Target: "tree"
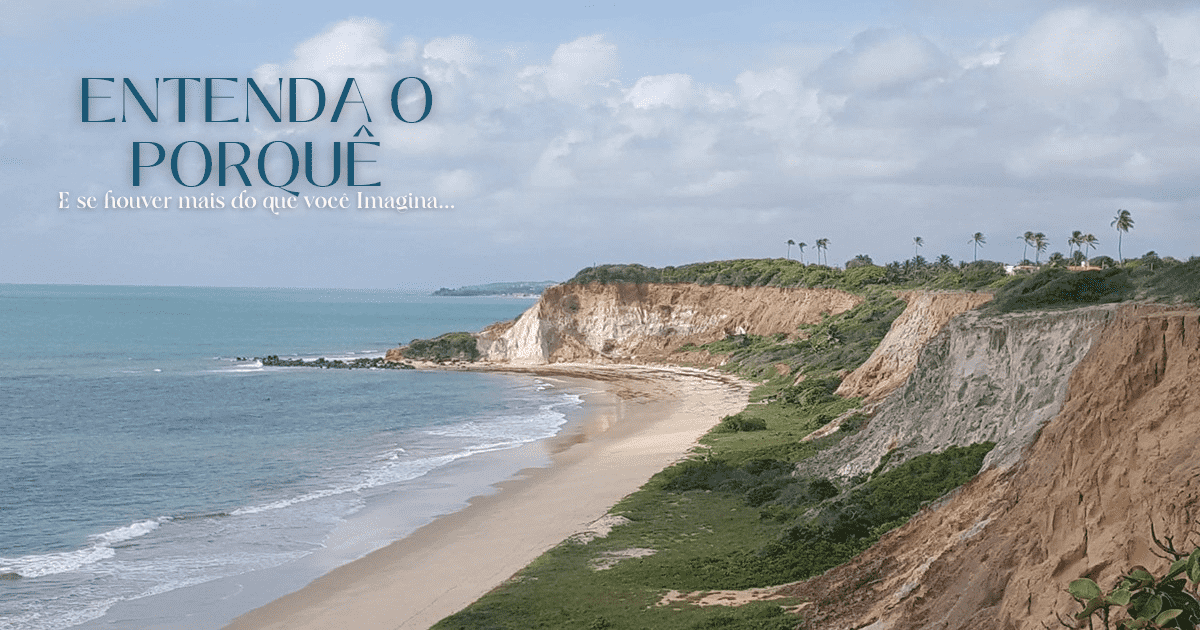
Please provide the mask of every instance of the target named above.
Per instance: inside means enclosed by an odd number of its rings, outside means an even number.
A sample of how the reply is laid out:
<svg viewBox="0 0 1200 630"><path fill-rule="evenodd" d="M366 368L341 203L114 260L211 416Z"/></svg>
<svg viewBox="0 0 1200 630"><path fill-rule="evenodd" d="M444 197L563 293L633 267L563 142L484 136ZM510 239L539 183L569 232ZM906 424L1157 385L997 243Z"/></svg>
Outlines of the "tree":
<svg viewBox="0 0 1200 630"><path fill-rule="evenodd" d="M1073 252L1077 246L1082 250L1082 232L1076 229L1067 240L1069 248L1069 252Z"/></svg>
<svg viewBox="0 0 1200 630"><path fill-rule="evenodd" d="M1027 250L1028 246L1032 245L1034 241L1035 234L1031 231L1026 231L1022 237L1017 237L1023 239L1025 247L1023 251L1023 256L1022 261L1027 260Z"/></svg>
<svg viewBox="0 0 1200 630"><path fill-rule="evenodd" d="M825 264L827 264L827 248L829 243L829 238L821 238L816 241L816 246L818 250L819 258L820 260L821 256L821 252L826 252L824 256Z"/></svg>
<svg viewBox="0 0 1200 630"><path fill-rule="evenodd" d="M1045 251L1048 247L1049 242L1044 233L1039 232L1033 235L1033 244L1035 248L1035 264L1040 265L1040 254Z"/></svg>
<svg viewBox="0 0 1200 630"><path fill-rule="evenodd" d="M1122 244L1122 234L1127 232L1134 227L1134 222L1129 211L1123 209L1119 209L1117 214L1114 218L1110 225L1116 228L1119 237L1118 246L1118 258L1123 265L1124 260L1121 248Z"/></svg>
<svg viewBox="0 0 1200 630"><path fill-rule="evenodd" d="M801 242L797 244L800 254L802 264L804 264L804 250L808 245L807 243Z"/></svg>
<svg viewBox="0 0 1200 630"><path fill-rule="evenodd" d="M863 254L858 254L852 259L846 262L845 267L847 270L859 267L870 266L875 265L869 255Z"/></svg>
<svg viewBox="0 0 1200 630"><path fill-rule="evenodd" d="M794 245L795 245L795 241L792 239L788 239L786 243L788 247L788 252L787 257L790 261L790 247Z"/></svg>
<svg viewBox="0 0 1200 630"><path fill-rule="evenodd" d="M914 248L914 257L918 256L918 248L922 247L924 242L922 236L917 236L913 238Z"/></svg>
<svg viewBox="0 0 1200 630"><path fill-rule="evenodd" d="M942 270L948 270L953 268L953 260L950 256L946 254L941 254L938 258L936 262L937 267Z"/></svg>
<svg viewBox="0 0 1200 630"><path fill-rule="evenodd" d="M1081 244L1091 250L1095 249L1099 242L1097 238L1093 235L1089 233L1082 236Z"/></svg>
<svg viewBox="0 0 1200 630"><path fill-rule="evenodd" d="M975 254L974 258L976 262L978 259L977 253L978 251L978 247L986 243L986 238L982 232L976 232L972 237L968 244L974 244L974 250Z"/></svg>

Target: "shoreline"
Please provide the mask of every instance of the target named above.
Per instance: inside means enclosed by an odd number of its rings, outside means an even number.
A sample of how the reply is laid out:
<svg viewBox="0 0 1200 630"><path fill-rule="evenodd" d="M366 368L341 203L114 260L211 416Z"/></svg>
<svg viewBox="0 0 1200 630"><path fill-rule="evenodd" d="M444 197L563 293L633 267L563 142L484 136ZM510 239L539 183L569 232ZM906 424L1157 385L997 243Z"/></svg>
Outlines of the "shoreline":
<svg viewBox="0 0 1200 630"><path fill-rule="evenodd" d="M544 442L551 462L548 466L525 468L485 493L471 498L465 508L436 518L404 538L331 571L302 588L236 618L226 630L310 629L341 628L346 630L423 629L469 605L549 549L603 517L617 501L641 487L653 475L685 455L721 417L742 410L748 397L749 385L731 376L690 368L631 365L558 364L529 366L488 364L453 368L474 371L519 373L581 381L584 387L599 387L601 391L585 395L579 423Z"/></svg>

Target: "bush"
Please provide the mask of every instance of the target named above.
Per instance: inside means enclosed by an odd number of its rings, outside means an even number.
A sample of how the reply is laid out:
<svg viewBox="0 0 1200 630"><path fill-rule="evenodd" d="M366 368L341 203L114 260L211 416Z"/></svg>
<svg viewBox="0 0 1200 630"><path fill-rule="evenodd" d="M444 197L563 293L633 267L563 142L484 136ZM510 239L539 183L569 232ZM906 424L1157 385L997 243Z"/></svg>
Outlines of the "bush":
<svg viewBox="0 0 1200 630"><path fill-rule="evenodd" d="M480 356L475 338L472 334L463 332L445 334L430 340L415 340L400 350L405 358L432 361L459 360L476 361Z"/></svg>
<svg viewBox="0 0 1200 630"><path fill-rule="evenodd" d="M765 420L758 418L749 417L742 413L724 417L714 430L718 432L739 432L758 431L765 430L767 427Z"/></svg>
<svg viewBox="0 0 1200 630"><path fill-rule="evenodd" d="M989 307L1000 312L1076 306L1101 303L1117 302L1132 296L1133 288L1129 271L1119 268L1096 271L1071 272L1062 268L1050 267L1032 275L1010 283L999 290Z"/></svg>
<svg viewBox="0 0 1200 630"><path fill-rule="evenodd" d="M1125 629L1142 628L1176 628L1194 630L1200 623L1200 603L1195 594L1200 581L1200 548L1186 554L1176 549L1171 538L1159 540L1151 526L1151 534L1155 545L1167 555L1159 555L1173 561L1163 578L1157 578L1142 567L1136 567L1123 577L1107 594L1090 578L1079 578L1070 583L1068 591L1083 609L1073 617L1078 621L1087 620L1089 628L1093 627L1093 619L1098 618L1105 629L1113 627L1110 623L1121 622L1114 627ZM1083 627L1069 622L1059 619L1064 627ZM1190 593L1187 588L1189 580L1192 584Z"/></svg>

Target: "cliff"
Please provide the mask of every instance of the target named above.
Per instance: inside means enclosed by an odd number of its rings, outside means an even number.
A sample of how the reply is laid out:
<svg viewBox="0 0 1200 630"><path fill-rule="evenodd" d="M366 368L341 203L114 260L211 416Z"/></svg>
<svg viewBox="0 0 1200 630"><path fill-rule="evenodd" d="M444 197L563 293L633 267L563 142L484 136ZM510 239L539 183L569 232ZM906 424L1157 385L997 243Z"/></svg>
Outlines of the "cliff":
<svg viewBox="0 0 1200 630"><path fill-rule="evenodd" d="M851 562L785 591L814 601L806 612L813 627L890 629L1029 628L1056 624L1054 614L1076 611L1064 589L1071 579L1087 574L1106 587L1135 564L1161 570L1165 562L1151 554L1150 525L1182 543L1200 516L1200 460L1194 456L1200 446L1200 390L1189 385L1200 380L1200 311L1146 306L1102 307L983 320L966 315L926 347L906 388L894 394L897 411L904 406L932 407L912 396L920 389L950 388L941 405L965 387L964 400L980 392L978 376L993 373L996 401L1046 400L1012 407L1014 416L1052 414L1022 458L1001 454L993 464L1016 464L986 471L935 509L925 510ZM989 352L968 352L954 337L988 338ZM994 349L996 355L1024 359L1009 364L1027 371L1004 374L997 359L988 359ZM895 426L896 435L929 443L935 438L915 435L918 426ZM1065 374L1066 385L1059 404L1047 398ZM969 419L951 421L969 431ZM887 421L886 411L870 422Z"/></svg>
<svg viewBox="0 0 1200 630"><path fill-rule="evenodd" d="M844 312L863 302L860 296L832 289L798 289L682 284L566 284L548 288L539 301L515 321L496 324L477 334L478 349L484 360L517 364L540 364L571 361L606 363L669 361L671 353L685 344L701 345L737 334L765 335L776 334L796 335L799 325L819 323L824 316Z"/></svg>
<svg viewBox="0 0 1200 630"><path fill-rule="evenodd" d="M997 316L968 311L951 320L925 344L913 350L910 357L890 360L893 364L911 371L903 383L874 408L874 415L863 429L803 465L817 474L847 478L872 472L887 455L890 466L922 453L939 451L950 445L964 446L985 441L997 443L984 462L984 468L1014 464L1040 428L1059 412L1065 398L1068 379L1116 308L1109 305L1066 311L1025 313ZM911 316L904 325L901 315L879 348L895 347L907 342L930 327ZM930 310L925 299L911 301L908 311ZM883 384L897 380L885 372L872 391L880 392Z"/></svg>
<svg viewBox="0 0 1200 630"><path fill-rule="evenodd" d="M953 317L981 306L992 299L991 293L956 291L912 291L899 294L908 304L904 312L893 322L889 332L864 364L843 379L836 393L844 397L861 397L867 402L877 402L902 384L916 367L918 351L948 324Z"/></svg>

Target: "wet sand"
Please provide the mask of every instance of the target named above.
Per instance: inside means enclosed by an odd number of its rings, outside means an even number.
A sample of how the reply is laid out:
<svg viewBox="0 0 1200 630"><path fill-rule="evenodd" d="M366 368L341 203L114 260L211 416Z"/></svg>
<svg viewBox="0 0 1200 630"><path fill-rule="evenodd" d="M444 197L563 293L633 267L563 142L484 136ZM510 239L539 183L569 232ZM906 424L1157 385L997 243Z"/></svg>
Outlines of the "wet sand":
<svg viewBox="0 0 1200 630"><path fill-rule="evenodd" d="M549 378L586 379L591 387L601 386L605 391L585 396L580 422L549 442L552 463L547 467L526 469L498 486L498 492L474 498L464 510L442 516L403 539L333 571L300 590L243 615L226 627L230 630L373 630L424 629L470 604L550 548L604 516L615 503L638 488L655 473L684 455L721 417L740 411L746 402L749 387L729 376L685 368L559 364L550 366L481 368L533 374Z"/></svg>

